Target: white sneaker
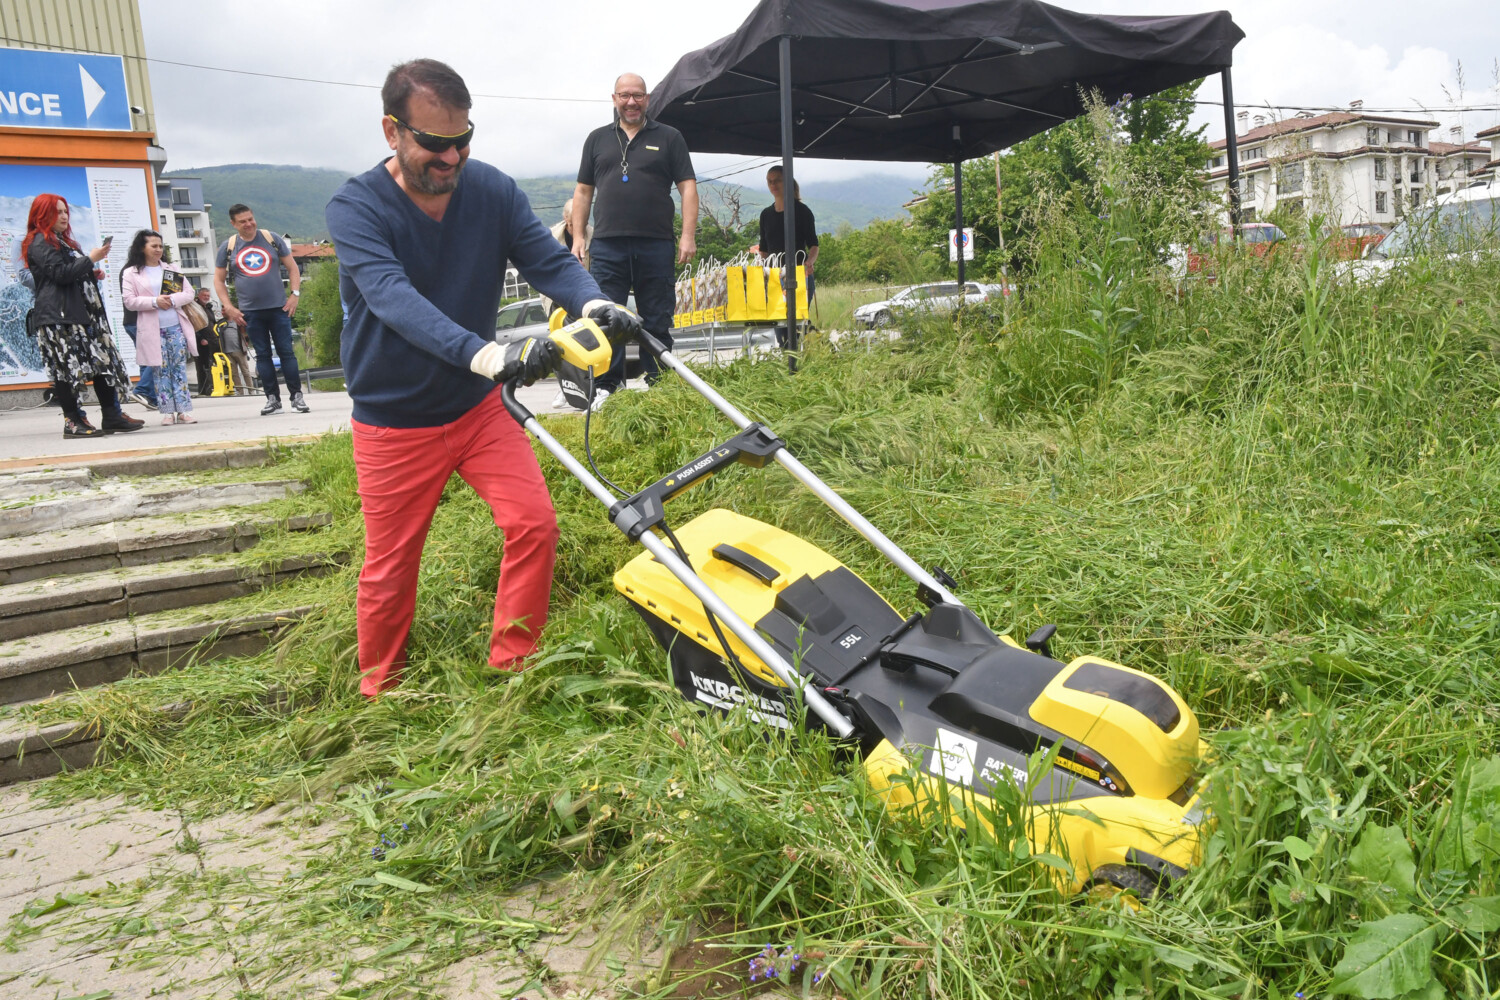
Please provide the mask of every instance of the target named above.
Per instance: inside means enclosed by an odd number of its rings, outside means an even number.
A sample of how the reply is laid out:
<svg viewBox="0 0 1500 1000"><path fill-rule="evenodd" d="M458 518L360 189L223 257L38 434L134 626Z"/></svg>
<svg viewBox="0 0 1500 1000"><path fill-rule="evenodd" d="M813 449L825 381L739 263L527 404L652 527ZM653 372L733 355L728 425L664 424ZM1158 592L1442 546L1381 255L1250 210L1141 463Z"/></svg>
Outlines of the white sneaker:
<svg viewBox="0 0 1500 1000"><path fill-rule="evenodd" d="M611 391L607 389L596 389L592 400L589 409L594 412L598 412L602 407L607 398L611 395Z"/></svg>
<svg viewBox="0 0 1500 1000"><path fill-rule="evenodd" d="M556 409L567 408L571 406L566 395L560 389L551 402L551 408Z"/></svg>

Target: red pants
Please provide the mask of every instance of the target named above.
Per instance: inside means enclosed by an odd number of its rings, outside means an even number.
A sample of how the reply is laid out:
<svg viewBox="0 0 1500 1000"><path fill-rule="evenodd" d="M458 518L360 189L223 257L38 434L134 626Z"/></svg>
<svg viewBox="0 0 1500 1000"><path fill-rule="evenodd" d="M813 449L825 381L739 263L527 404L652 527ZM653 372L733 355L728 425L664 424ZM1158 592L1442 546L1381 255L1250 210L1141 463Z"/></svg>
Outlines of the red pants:
<svg viewBox="0 0 1500 1000"><path fill-rule="evenodd" d="M358 647L362 694L372 697L398 684L407 658L406 646L414 614L421 554L440 495L455 470L492 508L494 520L505 536L488 663L500 669L516 668L534 650L547 617L558 536L556 517L539 465L523 430L505 410L498 390L463 417L445 426L409 429L376 427L352 420L354 456L366 530L366 554L359 581L357 608Z"/></svg>

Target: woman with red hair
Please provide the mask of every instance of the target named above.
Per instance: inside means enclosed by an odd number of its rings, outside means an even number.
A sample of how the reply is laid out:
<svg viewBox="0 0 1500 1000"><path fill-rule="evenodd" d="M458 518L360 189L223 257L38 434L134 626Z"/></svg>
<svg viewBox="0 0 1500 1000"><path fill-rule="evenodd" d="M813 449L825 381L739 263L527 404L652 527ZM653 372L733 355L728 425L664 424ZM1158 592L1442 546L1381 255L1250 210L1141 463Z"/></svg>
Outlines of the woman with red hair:
<svg viewBox="0 0 1500 1000"><path fill-rule="evenodd" d="M27 233L22 244L22 255L35 281L34 326L42 354L65 418L64 437L69 438L139 430L144 422L123 414L119 398L130 390L129 378L115 344L96 281L103 276L94 266L109 254L109 243L84 253L72 235L68 203L61 196L43 193L35 197L30 208ZM91 379L103 413L99 429L92 426L78 402L82 387Z"/></svg>

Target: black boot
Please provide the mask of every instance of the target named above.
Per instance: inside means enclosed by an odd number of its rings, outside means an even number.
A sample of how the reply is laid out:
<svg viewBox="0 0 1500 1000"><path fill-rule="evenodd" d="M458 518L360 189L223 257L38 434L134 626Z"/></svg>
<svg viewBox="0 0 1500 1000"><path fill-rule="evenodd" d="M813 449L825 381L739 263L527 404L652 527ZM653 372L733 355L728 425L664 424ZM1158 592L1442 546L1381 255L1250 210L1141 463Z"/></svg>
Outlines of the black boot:
<svg viewBox="0 0 1500 1000"><path fill-rule="evenodd" d="M112 413L105 412L102 416L100 429L105 433L129 432L141 429L145 422L129 416L120 411Z"/></svg>
<svg viewBox="0 0 1500 1000"><path fill-rule="evenodd" d="M77 421L65 418L64 433L64 438L90 438L103 436L104 432L91 426L86 421Z"/></svg>

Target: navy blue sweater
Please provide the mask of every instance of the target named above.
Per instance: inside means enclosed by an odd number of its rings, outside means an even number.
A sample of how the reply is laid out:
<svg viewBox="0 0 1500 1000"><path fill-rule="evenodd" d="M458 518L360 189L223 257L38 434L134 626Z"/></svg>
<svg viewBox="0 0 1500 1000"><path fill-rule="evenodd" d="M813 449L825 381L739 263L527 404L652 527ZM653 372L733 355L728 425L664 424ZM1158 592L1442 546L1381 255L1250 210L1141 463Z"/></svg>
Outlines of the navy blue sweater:
<svg viewBox="0 0 1500 1000"><path fill-rule="evenodd" d="M440 223L423 213L399 187L383 163L343 184L326 207L326 218L341 268L340 291L349 313L342 334L341 359L356 421L377 426L403 428L439 426L462 417L499 386L469 370L471 357L493 339L507 261L511 261L529 283L576 315L587 301L602 297L595 281L542 224L513 180L491 165L469 159Z"/></svg>

